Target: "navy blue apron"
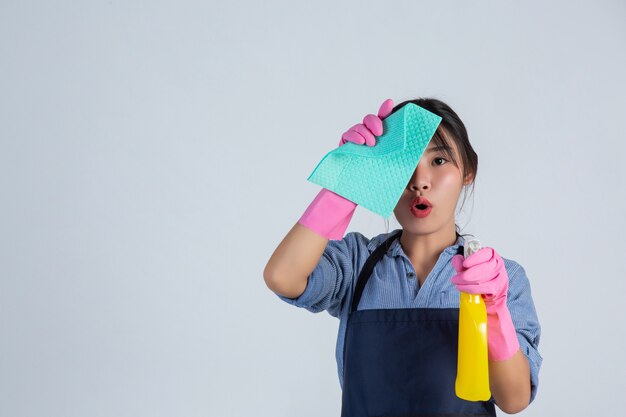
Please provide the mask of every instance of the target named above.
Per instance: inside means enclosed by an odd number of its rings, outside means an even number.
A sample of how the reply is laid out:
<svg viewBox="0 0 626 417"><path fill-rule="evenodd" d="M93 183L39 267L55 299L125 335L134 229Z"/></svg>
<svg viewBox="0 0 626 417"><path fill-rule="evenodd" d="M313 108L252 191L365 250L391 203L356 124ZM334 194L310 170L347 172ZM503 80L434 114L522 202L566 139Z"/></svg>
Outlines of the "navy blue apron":
<svg viewBox="0 0 626 417"><path fill-rule="evenodd" d="M489 402L473 402L460 399L455 395L455 383L457 368L458 338L458 308L417 308L356 310L365 286L376 264L387 251L393 240L400 237L402 230L389 238L370 255L359 275L347 323L343 354L344 370L341 417L376 417L495 416L495 406ZM461 245L457 253L464 254Z"/></svg>

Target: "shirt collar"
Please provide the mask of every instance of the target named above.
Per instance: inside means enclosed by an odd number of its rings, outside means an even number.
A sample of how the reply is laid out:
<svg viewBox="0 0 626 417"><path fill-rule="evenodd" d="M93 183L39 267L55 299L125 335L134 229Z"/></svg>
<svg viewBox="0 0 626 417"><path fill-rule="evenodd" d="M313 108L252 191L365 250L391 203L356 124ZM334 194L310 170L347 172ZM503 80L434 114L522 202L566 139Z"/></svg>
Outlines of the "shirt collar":
<svg viewBox="0 0 626 417"><path fill-rule="evenodd" d="M367 247L371 254L378 246L379 246L389 237L400 229L396 229L388 233L381 234L375 237L368 243ZM397 256L402 255L403 251L398 238L396 238L392 243L388 249L387 254L391 256ZM465 239L461 236L457 236L456 242L452 245L443 250L450 255L456 254L458 247L464 245Z"/></svg>

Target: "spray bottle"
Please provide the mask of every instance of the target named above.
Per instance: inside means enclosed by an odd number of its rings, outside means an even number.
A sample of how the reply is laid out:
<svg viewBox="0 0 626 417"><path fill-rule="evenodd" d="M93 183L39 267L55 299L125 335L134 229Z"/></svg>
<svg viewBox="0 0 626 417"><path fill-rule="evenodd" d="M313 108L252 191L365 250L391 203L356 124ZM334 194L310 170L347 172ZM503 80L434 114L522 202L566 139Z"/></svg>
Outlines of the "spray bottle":
<svg viewBox="0 0 626 417"><path fill-rule="evenodd" d="M485 303L480 294L471 294L460 292L458 352L457 375L455 385L456 394L459 398L470 401L488 401L491 397L489 385L488 356L487 345L487 320ZM464 253L465 258L480 249L480 242L474 239L465 242Z"/></svg>

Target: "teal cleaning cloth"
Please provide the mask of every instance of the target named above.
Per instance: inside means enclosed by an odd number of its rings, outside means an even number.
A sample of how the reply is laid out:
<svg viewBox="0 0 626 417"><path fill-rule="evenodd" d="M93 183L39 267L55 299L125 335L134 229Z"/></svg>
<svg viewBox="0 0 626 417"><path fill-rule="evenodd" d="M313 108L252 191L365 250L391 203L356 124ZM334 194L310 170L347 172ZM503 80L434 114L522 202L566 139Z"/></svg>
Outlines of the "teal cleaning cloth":
<svg viewBox="0 0 626 417"><path fill-rule="evenodd" d="M326 188L383 217L389 218L414 172L423 153L441 121L440 117L412 103L408 103L404 106L383 120L383 135L379 136L375 146L360 145L349 142L331 151L322 158L307 180Z"/></svg>

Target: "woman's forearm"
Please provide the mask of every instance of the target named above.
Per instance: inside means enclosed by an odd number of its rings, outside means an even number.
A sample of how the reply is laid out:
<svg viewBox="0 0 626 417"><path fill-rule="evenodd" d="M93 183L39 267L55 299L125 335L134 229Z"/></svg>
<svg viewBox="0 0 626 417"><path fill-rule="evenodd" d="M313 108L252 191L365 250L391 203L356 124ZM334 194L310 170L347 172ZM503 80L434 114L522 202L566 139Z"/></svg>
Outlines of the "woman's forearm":
<svg viewBox="0 0 626 417"><path fill-rule="evenodd" d="M530 369L528 361L522 350L518 350L516 354L508 360L500 361L489 361L489 374L490 388L493 398L500 409L506 413L511 414L518 413L527 407L530 401L531 388L530 377Z"/></svg>

